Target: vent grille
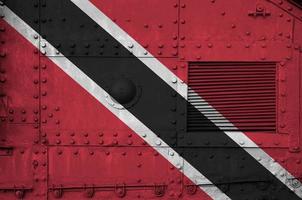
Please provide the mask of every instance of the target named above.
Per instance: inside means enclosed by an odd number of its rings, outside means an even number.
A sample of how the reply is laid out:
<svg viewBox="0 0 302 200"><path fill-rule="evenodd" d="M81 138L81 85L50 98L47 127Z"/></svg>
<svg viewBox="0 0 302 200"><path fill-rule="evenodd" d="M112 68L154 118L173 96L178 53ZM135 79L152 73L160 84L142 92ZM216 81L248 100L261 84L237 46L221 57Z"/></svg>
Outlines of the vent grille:
<svg viewBox="0 0 302 200"><path fill-rule="evenodd" d="M234 130L234 127L227 123L221 115L218 114L221 113L225 118L231 122L241 131L276 132L276 65L272 63L193 63L189 65L188 78L188 83L189 87L188 94L188 104L187 127L188 131L200 131L208 129L202 119L197 118L196 110L192 109L192 105L202 111L206 117L210 119L223 130ZM208 103L214 107L219 113L217 113L206 104ZM204 99L200 99L196 93L200 95Z"/></svg>

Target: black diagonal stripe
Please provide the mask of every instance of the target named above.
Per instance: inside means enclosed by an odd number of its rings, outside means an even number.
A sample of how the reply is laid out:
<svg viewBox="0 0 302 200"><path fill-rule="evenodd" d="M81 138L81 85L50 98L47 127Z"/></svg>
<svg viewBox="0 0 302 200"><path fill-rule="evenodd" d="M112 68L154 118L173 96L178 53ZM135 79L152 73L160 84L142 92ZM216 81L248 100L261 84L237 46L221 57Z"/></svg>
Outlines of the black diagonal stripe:
<svg viewBox="0 0 302 200"><path fill-rule="evenodd" d="M176 93L163 81L138 59L133 56L114 39L71 2L67 0L41 0L40 11L40 28L38 28L32 16L36 10L33 4L23 0L8 0L5 4L56 47L57 46L64 55L72 55L82 51L87 55L98 53L101 57L75 56L67 56L71 61L108 92L121 101L128 110L178 152L190 163L230 197L236 200L248 199L252 200L261 199L285 199L293 200L299 198L274 176L214 125L195 109L196 114L204 125L204 131L197 133L184 133L178 138L187 141L188 147L177 147L177 138L176 131L180 132L178 124L183 124L184 114L176 111L186 108L187 101ZM128 102L129 96L114 92L128 84L126 90L139 94L133 105ZM189 147L191 143L198 141L207 145L202 147ZM137 88L133 89L128 79L136 84Z"/></svg>

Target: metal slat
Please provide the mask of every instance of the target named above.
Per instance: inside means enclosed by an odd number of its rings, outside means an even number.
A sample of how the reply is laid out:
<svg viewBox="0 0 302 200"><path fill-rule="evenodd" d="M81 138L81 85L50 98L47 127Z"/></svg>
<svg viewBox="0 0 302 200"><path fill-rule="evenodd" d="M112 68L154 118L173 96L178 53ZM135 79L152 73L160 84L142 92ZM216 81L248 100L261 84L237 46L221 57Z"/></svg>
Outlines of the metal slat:
<svg viewBox="0 0 302 200"><path fill-rule="evenodd" d="M224 123L223 117L217 115L207 104L207 102L220 112L226 118L236 126L239 130L275 132L276 126L276 65L272 63L197 63L189 66L188 75L188 81L190 89L188 91L188 102L193 105L205 114L224 130L235 130ZM188 131L200 131L204 130L205 126L204 122L196 117L198 117L190 107L188 107L187 122L187 127ZM197 98L196 93L203 97L204 100Z"/></svg>

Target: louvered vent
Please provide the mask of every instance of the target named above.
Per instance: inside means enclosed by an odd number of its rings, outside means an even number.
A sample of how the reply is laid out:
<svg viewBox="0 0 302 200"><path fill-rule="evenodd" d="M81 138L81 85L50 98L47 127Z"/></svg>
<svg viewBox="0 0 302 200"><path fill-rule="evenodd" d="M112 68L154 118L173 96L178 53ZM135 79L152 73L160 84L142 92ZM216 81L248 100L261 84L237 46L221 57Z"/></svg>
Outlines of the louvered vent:
<svg viewBox="0 0 302 200"><path fill-rule="evenodd" d="M212 119L222 130L235 130L230 124L225 122L219 114L220 113L237 127L240 131L275 132L276 126L276 65L272 63L191 63L189 67L188 76L188 84L190 89L188 91L188 102L198 108L206 117ZM205 121L197 118L196 112L192 107L188 105L187 126L188 131L202 131L207 129ZM218 113L206 104L208 103L220 112ZM196 94L197 92L203 99L199 98Z"/></svg>

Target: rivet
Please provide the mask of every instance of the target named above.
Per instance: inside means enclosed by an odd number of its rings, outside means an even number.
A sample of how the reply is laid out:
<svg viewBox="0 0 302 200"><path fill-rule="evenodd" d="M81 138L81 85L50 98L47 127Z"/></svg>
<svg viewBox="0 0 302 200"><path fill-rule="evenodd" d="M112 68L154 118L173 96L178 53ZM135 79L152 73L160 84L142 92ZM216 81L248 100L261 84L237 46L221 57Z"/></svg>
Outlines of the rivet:
<svg viewBox="0 0 302 200"><path fill-rule="evenodd" d="M64 152L61 150L59 150L57 151L58 155L60 155Z"/></svg>
<svg viewBox="0 0 302 200"><path fill-rule="evenodd" d="M156 140L155 143L158 147L159 146L161 145L161 141L160 140Z"/></svg>
<svg viewBox="0 0 302 200"><path fill-rule="evenodd" d="M172 78L172 83L177 83L177 78L175 77Z"/></svg>

